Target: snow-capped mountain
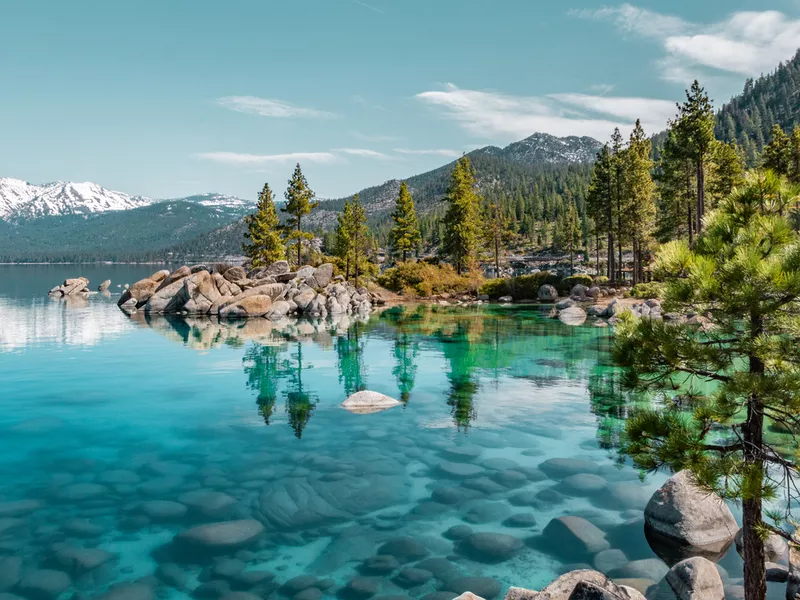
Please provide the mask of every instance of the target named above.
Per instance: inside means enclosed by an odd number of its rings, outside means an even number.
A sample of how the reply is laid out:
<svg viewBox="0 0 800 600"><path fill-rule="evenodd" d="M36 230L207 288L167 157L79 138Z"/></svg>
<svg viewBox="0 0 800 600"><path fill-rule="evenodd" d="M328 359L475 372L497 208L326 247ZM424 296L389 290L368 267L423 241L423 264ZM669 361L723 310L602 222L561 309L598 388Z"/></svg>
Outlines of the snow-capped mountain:
<svg viewBox="0 0 800 600"><path fill-rule="evenodd" d="M167 201L139 196L132 196L121 192L110 190L92 182L56 182L40 185L36 185L14 178L0 178L0 219L8 221L22 219L28 220L51 216L82 215L134 209ZM186 197L170 199L170 202L186 202L203 206L245 212L253 206L253 202L232 196L216 193L206 193Z"/></svg>
<svg viewBox="0 0 800 600"><path fill-rule="evenodd" d="M148 198L132 196L121 192L110 190L91 182L55 182L42 185L35 185L21 180L10 178L0 178L0 219L23 218L28 219L49 216L76 214L87 214L110 211L126 210L151 204L154 200Z"/></svg>
<svg viewBox="0 0 800 600"><path fill-rule="evenodd" d="M547 163L556 164L589 162L594 161L596 153L601 149L602 143L590 137L580 137L572 136L560 138L544 133L536 133L525 139L511 144L503 148L493 146L485 147L475 152L502 158L520 164L530 165L540 163Z"/></svg>

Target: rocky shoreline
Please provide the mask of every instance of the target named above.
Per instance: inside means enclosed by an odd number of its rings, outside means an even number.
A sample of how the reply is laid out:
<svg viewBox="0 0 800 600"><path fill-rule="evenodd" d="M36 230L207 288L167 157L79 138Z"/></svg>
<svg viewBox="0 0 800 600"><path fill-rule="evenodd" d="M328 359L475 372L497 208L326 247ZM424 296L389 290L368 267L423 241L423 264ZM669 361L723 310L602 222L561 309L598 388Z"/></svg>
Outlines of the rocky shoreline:
<svg viewBox="0 0 800 600"><path fill-rule="evenodd" d="M118 302L119 307L129 315L139 311L145 314L200 316L204 315L217 316L222 319L265 318L276 321L290 315L313 317L325 317L329 315L369 314L374 306L385 302L378 294L372 293L364 287L356 288L340 276L333 277L333 264L324 264L318 267L305 266L292 273L286 261L279 261L267 267L260 267L247 270L239 265L220 269L203 265L183 266L172 272L163 270L137 282L124 291Z"/></svg>

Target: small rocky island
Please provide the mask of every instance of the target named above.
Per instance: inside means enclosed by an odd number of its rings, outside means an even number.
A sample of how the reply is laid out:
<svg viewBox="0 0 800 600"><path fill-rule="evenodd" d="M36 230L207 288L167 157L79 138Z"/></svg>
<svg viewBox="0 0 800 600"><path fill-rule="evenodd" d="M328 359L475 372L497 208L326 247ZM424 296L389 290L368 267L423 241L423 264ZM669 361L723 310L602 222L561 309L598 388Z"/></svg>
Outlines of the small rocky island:
<svg viewBox="0 0 800 600"><path fill-rule="evenodd" d="M209 267L205 265L183 266L172 272L162 270L133 284L124 291L118 302L119 307L129 315L139 310L147 314L195 315L212 315L224 319L262 317L277 321L289 315L312 317L346 314L369 314L375 304L383 304L384 300L377 294L369 292L364 286L356 288L341 276L333 276L334 268L332 264L324 264L317 267L305 266L293 272L286 261L278 261L267 267L258 267L247 270L241 266Z"/></svg>

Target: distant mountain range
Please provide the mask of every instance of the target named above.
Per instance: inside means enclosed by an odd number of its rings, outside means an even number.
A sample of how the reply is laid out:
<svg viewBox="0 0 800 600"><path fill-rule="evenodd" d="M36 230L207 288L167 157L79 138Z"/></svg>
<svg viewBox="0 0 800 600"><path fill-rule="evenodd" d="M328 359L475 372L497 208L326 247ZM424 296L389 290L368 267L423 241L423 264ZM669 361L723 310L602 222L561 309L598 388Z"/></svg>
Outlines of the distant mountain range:
<svg viewBox="0 0 800 600"><path fill-rule="evenodd" d="M146 260L188 255L221 257L239 253L244 229L243 216L253 210L255 203L232 196L210 193L169 200L161 200L131 195L107 189L94 183L59 182L37 185L16 179L0 178L0 261ZM546 134L535 134L526 139L503 148L489 146L470 153L482 187L496 189L507 187L510 192L522 181L534 181L542 171L589 163L601 146L600 142L588 137L557 138ZM435 208L446 191L453 162L434 170L407 179L421 213ZM400 184L400 180L391 180L381 185L363 190L360 194L372 222L380 222L390 212ZM331 227L344 202L344 198L323 201L308 219L309 226L324 229Z"/></svg>
<svg viewBox="0 0 800 600"><path fill-rule="evenodd" d="M7 221L27 220L72 215L91 215L108 212L132 210L163 202L185 202L207 207L218 207L245 212L250 210L255 203L234 197L215 193L202 194L176 199L160 200L113 191L91 182L56 182L38 185L12 178L0 178L0 219Z"/></svg>

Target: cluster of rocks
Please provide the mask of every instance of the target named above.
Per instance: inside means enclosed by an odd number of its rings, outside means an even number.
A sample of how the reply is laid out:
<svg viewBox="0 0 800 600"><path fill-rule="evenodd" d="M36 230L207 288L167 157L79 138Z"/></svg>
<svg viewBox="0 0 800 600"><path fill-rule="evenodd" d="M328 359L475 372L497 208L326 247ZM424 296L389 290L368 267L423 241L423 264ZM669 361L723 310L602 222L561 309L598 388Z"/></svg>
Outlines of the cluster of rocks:
<svg viewBox="0 0 800 600"><path fill-rule="evenodd" d="M87 297L91 293L89 289L89 280L84 277L79 277L65 280L61 285L53 288L49 291L49 295L56 298L61 297ZM105 280L98 287L98 291L107 294L111 285L111 280Z"/></svg>
<svg viewBox="0 0 800 600"><path fill-rule="evenodd" d="M355 288L340 276L333 277L334 266L328 263L317 267L305 266L292 273L286 261L279 261L267 267L257 267L248 271L239 266L225 268L221 272L204 265L183 266L171 273L163 270L133 284L122 295L117 305L129 315L137 311L149 314L213 315L225 319L264 317L271 320L279 320L288 315L300 315L308 317L321 317L344 314L369 314L373 306L384 302L378 294L371 293L364 287Z"/></svg>
<svg viewBox="0 0 800 600"><path fill-rule="evenodd" d="M88 286L90 281L84 277L80 277L78 278L66 279L62 285L52 288L49 292L50 297L63 297L88 296L90 292Z"/></svg>

